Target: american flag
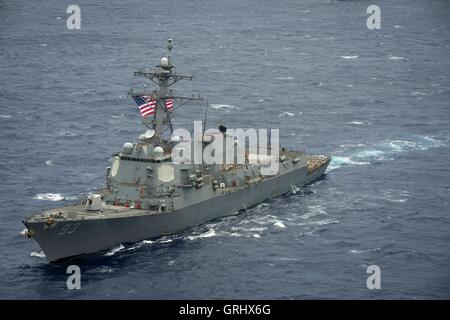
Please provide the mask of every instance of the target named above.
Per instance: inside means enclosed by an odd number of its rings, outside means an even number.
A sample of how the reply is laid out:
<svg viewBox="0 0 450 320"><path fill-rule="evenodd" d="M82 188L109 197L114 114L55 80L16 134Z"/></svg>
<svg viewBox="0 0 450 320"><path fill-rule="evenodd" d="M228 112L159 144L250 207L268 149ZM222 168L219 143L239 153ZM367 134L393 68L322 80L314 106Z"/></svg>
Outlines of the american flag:
<svg viewBox="0 0 450 320"><path fill-rule="evenodd" d="M151 97L145 96L133 96L132 99L134 100L138 107L140 111L142 117L145 118L155 113L156 105L156 100Z"/></svg>
<svg viewBox="0 0 450 320"><path fill-rule="evenodd" d="M173 99L167 99L165 103L166 103L166 107L168 111L172 111L174 107L173 103Z"/></svg>

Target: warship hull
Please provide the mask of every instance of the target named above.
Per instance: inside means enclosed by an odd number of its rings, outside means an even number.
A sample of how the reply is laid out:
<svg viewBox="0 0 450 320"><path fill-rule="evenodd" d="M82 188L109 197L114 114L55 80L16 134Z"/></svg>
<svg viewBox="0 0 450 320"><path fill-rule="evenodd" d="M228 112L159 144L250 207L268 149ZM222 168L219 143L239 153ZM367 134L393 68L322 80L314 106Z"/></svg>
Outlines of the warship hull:
<svg viewBox="0 0 450 320"><path fill-rule="evenodd" d="M256 205L268 199L287 193L292 190L292 185L299 187L312 182L323 175L329 163L329 159L313 170L309 170L306 166L235 191L218 195L213 198L173 211L151 213L144 210L130 210L131 213L116 217L109 217L101 216L93 218L85 218L57 221L53 225L49 226L46 221L29 219L23 222L43 250L48 261L53 262L66 258L107 250L120 244L132 243L176 233L197 225L225 216L236 214L240 211Z"/></svg>

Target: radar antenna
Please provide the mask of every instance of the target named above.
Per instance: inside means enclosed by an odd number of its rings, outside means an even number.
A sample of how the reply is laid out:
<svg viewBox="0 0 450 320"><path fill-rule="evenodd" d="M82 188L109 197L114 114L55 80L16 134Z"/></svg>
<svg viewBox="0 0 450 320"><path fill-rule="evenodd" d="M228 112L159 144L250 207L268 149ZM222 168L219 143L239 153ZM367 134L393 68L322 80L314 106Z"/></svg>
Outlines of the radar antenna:
<svg viewBox="0 0 450 320"><path fill-rule="evenodd" d="M144 125L153 129L155 133L155 139L160 140L161 138L161 134L169 127L171 134L173 131L171 121L171 112L174 110L191 101L198 100L202 100L199 94L193 93L192 96L184 96L175 94L173 90L169 88L180 80L192 80L192 76L187 74L180 74L176 72L176 69L172 63L171 54L173 46L173 39L168 39L166 46L168 51L167 57L162 57L159 64L152 70L148 68L139 69L134 72L135 76L145 77L156 84L160 88L150 91L135 91L131 88L128 93L132 97L141 96L150 97L156 101L155 106L155 114L143 119ZM173 99L173 101L179 103L179 105L171 110L166 109L166 99Z"/></svg>

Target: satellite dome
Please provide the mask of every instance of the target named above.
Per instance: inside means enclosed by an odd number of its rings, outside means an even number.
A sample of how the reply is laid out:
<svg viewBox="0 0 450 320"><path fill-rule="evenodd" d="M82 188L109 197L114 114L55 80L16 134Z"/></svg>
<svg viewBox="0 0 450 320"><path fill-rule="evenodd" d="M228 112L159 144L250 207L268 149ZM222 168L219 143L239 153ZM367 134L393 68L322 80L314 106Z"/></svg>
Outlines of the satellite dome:
<svg viewBox="0 0 450 320"><path fill-rule="evenodd" d="M152 129L148 129L150 130L147 130L144 134L145 139L149 139L151 138L155 135L155 131Z"/></svg>
<svg viewBox="0 0 450 320"><path fill-rule="evenodd" d="M157 159L161 159L163 157L164 153L164 149L162 147L158 146L153 149L154 158L155 157Z"/></svg>
<svg viewBox="0 0 450 320"><path fill-rule="evenodd" d="M165 67L169 66L169 62L167 57L162 57L160 61L160 65L163 67Z"/></svg>
<svg viewBox="0 0 450 320"><path fill-rule="evenodd" d="M133 143L128 142L124 143L124 144L122 148L122 153L129 154L132 152L134 145L132 144Z"/></svg>

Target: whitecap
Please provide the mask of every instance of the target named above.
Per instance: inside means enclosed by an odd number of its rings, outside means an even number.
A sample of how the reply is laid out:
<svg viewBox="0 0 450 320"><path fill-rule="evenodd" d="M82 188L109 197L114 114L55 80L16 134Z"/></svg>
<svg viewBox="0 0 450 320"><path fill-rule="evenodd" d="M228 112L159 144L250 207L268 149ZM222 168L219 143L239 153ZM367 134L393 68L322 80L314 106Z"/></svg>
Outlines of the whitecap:
<svg viewBox="0 0 450 320"><path fill-rule="evenodd" d="M239 108L233 105L223 104L210 104L211 108L218 110L223 109L235 109L239 110Z"/></svg>
<svg viewBox="0 0 450 320"><path fill-rule="evenodd" d="M44 163L47 165L52 165L52 163L53 165L52 160L48 160Z"/></svg>
<svg viewBox="0 0 450 320"><path fill-rule="evenodd" d="M364 150L354 153L353 156L360 158L368 158L373 157L378 159L382 159L384 157L382 157L385 153L384 151L373 149L375 150Z"/></svg>
<svg viewBox="0 0 450 320"><path fill-rule="evenodd" d="M390 56L389 59L394 61L398 61L406 59L404 57L396 56Z"/></svg>
<svg viewBox="0 0 450 320"><path fill-rule="evenodd" d="M287 227L280 221L276 221L273 225L279 228L285 229Z"/></svg>
<svg viewBox="0 0 450 320"><path fill-rule="evenodd" d="M256 238L260 238L262 237L258 234L253 234L253 237Z"/></svg>
<svg viewBox="0 0 450 320"><path fill-rule="evenodd" d="M341 56L341 58L346 59L356 59L360 56L356 55L343 55L345 56Z"/></svg>
<svg viewBox="0 0 450 320"><path fill-rule="evenodd" d="M348 166L355 165L369 165L370 163L371 162L359 161L355 161L350 158L351 157L343 156L332 156L332 159L330 163L328 168L329 170L333 170L341 167L344 165L350 165Z"/></svg>
<svg viewBox="0 0 450 320"><path fill-rule="evenodd" d="M58 134L58 136L65 137L73 137L78 135L74 133L69 131L64 131L66 132L62 132Z"/></svg>
<svg viewBox="0 0 450 320"><path fill-rule="evenodd" d="M30 255L31 256L33 257L44 258L46 257L43 251L33 251L35 252L31 252Z"/></svg>
<svg viewBox="0 0 450 320"><path fill-rule="evenodd" d="M359 126L361 126L365 123L362 121L349 121L351 122L346 122L350 124L355 124Z"/></svg>
<svg viewBox="0 0 450 320"><path fill-rule="evenodd" d="M288 77L280 77L274 79L281 80L291 80L295 79L291 76L286 76Z"/></svg>
<svg viewBox="0 0 450 320"><path fill-rule="evenodd" d="M105 254L105 256L112 256L118 252L122 251L125 247L121 244L120 245L114 248Z"/></svg>
<svg viewBox="0 0 450 320"><path fill-rule="evenodd" d="M357 250L359 249L353 249L348 251L348 254L360 254L370 252L376 251L380 251L382 249L380 248L374 248L372 249L363 249Z"/></svg>
<svg viewBox="0 0 450 320"><path fill-rule="evenodd" d="M316 205L314 206L308 206L308 211L304 214L299 217L303 219L308 219L315 216L322 215L327 215L327 213L321 205Z"/></svg>
<svg viewBox="0 0 450 320"><path fill-rule="evenodd" d="M2 114L1 113L0 118L5 118L6 119L11 118L11 115L6 115Z"/></svg>
<svg viewBox="0 0 450 320"><path fill-rule="evenodd" d="M427 95L426 93L418 91L415 91L411 93L413 96L423 96Z"/></svg>
<svg viewBox="0 0 450 320"><path fill-rule="evenodd" d="M191 235L186 238L188 240L194 240L203 238L207 238L216 236L216 234L215 230L211 228L207 232L197 235Z"/></svg>
<svg viewBox="0 0 450 320"><path fill-rule="evenodd" d="M284 116L293 117L294 115L294 113L288 112L284 112L278 115L280 117Z"/></svg>
<svg viewBox="0 0 450 320"><path fill-rule="evenodd" d="M34 196L33 199L39 200L52 201L60 201L64 199L64 196L58 193L39 193Z"/></svg>

